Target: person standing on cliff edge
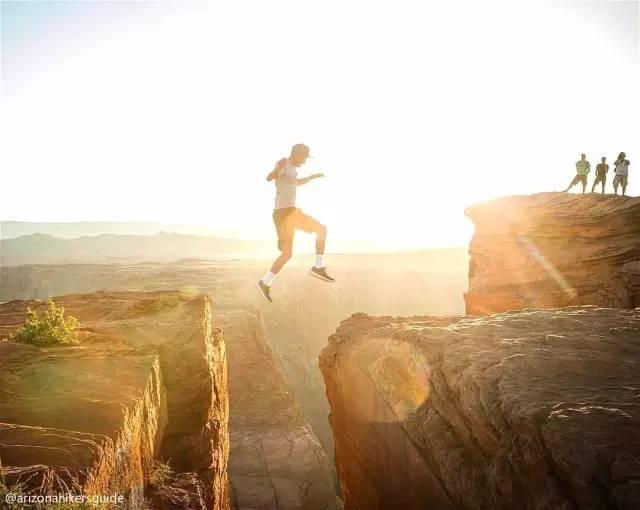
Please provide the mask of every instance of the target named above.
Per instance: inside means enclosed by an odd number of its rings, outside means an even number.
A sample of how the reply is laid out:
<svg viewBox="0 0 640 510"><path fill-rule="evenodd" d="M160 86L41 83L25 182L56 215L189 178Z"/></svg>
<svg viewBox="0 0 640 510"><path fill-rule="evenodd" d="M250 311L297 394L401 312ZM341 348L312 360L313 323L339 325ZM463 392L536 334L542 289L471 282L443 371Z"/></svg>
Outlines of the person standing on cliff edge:
<svg viewBox="0 0 640 510"><path fill-rule="evenodd" d="M610 166L606 162L606 157L601 157L601 163L596 166L596 176L592 188L593 193L598 184L602 182L602 194L604 194L605 187L606 181L606 176Z"/></svg>
<svg viewBox="0 0 640 510"><path fill-rule="evenodd" d="M576 175L568 187L564 191L566 192L579 182L582 183L583 193L584 194L586 190L587 182L587 176L590 171L591 166L587 160L585 154L582 154L580 160L576 164L576 169L577 171Z"/></svg>
<svg viewBox="0 0 640 510"><path fill-rule="evenodd" d="M622 195L625 195L628 182L628 168L630 164L629 160L626 159L626 154L623 152L621 152L618 157L615 163L615 176L613 181L614 191L617 196L619 184L622 188Z"/></svg>
<svg viewBox="0 0 640 510"><path fill-rule="evenodd" d="M276 194L273 218L278 237L278 248L281 252L280 256L276 259L270 269L256 285L262 296L271 303L272 301L270 294L271 286L275 276L291 258L292 254L294 235L297 229L316 234L316 257L315 264L308 272L313 276L327 282L334 282L333 278L328 275L324 263L324 253L327 230L325 226L296 207L296 195L297 187L324 176L321 172L302 178L298 178L297 169L305 163L310 156L309 147L304 144L297 144L292 147L290 156L277 162L274 168L267 176L267 181L275 180Z"/></svg>

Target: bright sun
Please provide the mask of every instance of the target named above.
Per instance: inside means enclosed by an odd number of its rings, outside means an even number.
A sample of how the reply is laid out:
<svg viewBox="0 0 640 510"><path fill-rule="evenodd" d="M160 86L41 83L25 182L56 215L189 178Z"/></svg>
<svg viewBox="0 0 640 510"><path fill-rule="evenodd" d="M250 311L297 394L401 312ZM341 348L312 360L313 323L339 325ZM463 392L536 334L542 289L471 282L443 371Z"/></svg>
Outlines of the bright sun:
<svg viewBox="0 0 640 510"><path fill-rule="evenodd" d="M466 244L472 229L462 213L467 205L499 195L563 189L568 184L579 152L587 151L591 160L625 150L633 155L633 124L639 115L636 47L628 55L603 27L549 2L448 2L347 3L268 2L212 2L203 7L147 5L117 16L112 3L74 3L58 10L28 1L3 8L3 133L2 167L13 169L3 183L15 192L3 197L1 217L26 220L137 220L206 225L226 235L272 238L271 211L274 189L264 179L274 163L296 142L308 143L317 157L300 170L301 175L323 170L328 178L300 189L300 206L327 224L335 250L360 243L379 250ZM48 15L37 17L36 10L46 8Z"/></svg>

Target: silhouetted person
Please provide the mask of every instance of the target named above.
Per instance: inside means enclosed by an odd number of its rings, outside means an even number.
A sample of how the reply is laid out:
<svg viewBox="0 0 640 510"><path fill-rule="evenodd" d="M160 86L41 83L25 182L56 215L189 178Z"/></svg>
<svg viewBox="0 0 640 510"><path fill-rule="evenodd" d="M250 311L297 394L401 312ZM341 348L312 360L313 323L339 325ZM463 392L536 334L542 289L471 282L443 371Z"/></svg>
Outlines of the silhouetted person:
<svg viewBox="0 0 640 510"><path fill-rule="evenodd" d="M263 297L271 303L270 289L275 276L291 258L295 230L299 229L308 232L316 233L316 263L309 271L311 275L324 281L331 282L335 280L327 274L324 264L324 252L327 229L320 222L304 213L296 207L296 187L325 176L321 173L314 174L304 178L298 178L297 169L304 164L310 155L309 147L303 144L297 144L292 147L290 157L281 159L267 177L267 181L275 180L276 188L276 194L273 218L278 237L278 247L281 252L280 256L275 260L271 268L256 285Z"/></svg>
<svg viewBox="0 0 640 510"><path fill-rule="evenodd" d="M622 195L625 195L628 182L628 168L630 164L629 160L626 159L626 154L623 152L621 152L618 157L615 163L615 174L613 182L614 191L617 196L619 184L622 188Z"/></svg>
<svg viewBox="0 0 640 510"><path fill-rule="evenodd" d="M586 159L586 155L582 154L580 160L576 164L576 175L568 187L564 191L569 191L574 185L578 183L582 183L583 193L585 193L587 184L587 176L590 171L590 163Z"/></svg>
<svg viewBox="0 0 640 510"><path fill-rule="evenodd" d="M606 162L606 157L602 157L600 162L596 167L596 173L595 180L592 187L592 193L598 184L602 182L602 194L604 194L606 181L606 176L608 172L609 166Z"/></svg>

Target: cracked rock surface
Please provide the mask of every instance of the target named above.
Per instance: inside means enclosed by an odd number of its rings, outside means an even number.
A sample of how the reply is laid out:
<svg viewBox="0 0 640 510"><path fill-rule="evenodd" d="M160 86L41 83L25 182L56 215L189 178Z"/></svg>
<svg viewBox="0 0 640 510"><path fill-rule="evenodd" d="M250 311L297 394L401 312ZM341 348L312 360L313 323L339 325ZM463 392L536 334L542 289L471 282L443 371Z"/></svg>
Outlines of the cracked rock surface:
<svg viewBox="0 0 640 510"><path fill-rule="evenodd" d="M0 463L8 486L23 484L27 490L36 494L51 494L60 491L98 495L113 494L123 495L126 509L144 508L144 497L156 461L169 462L183 485L202 487L202 505L187 508L228 509L227 464L229 446L226 347L220 330L212 325L211 301L207 296L172 291L168 292L98 292L91 294L72 294L57 298L55 302L80 321L79 345L38 347L1 340L23 324L28 306L40 312L47 304L36 301L14 301L0 305ZM153 508L160 510L166 507L156 500Z"/></svg>
<svg viewBox="0 0 640 510"><path fill-rule="evenodd" d="M527 310L482 317L451 317L377 318L359 314L343 322L321 355L320 362L326 384L336 445L336 460L346 509L567 509L640 509L640 310L618 310L587 305L546 310Z"/></svg>
<svg viewBox="0 0 640 510"><path fill-rule="evenodd" d="M597 194L539 193L531 195L505 197L472 206L464 212L474 223L475 233L470 244L469 289L465 296L467 314L478 315L527 308L548 308L589 304L621 308L633 308L640 305L640 198Z"/></svg>

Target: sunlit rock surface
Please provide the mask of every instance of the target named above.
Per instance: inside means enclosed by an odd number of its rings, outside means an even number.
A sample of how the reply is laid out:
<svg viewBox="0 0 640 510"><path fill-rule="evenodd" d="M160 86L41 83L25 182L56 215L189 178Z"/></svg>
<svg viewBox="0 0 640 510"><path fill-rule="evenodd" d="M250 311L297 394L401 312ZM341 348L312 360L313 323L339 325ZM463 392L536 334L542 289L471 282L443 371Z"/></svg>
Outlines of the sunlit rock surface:
<svg viewBox="0 0 640 510"><path fill-rule="evenodd" d="M328 451L333 452L333 440L327 418L329 410L324 393L324 383L318 368L317 359L328 337L342 320L354 313L363 312L372 314L409 315L427 312L434 314L460 314L463 310L462 292L466 287L465 271L460 269L468 260L456 251L441 254L420 256L374 255L364 256L359 268L336 266L334 272L339 281L330 285L309 276L306 271L296 274L295 267L284 273L273 290L275 301L272 305L263 308L264 320L267 332L289 385L305 416ZM394 258L398 258L397 265L392 264Z"/></svg>
<svg viewBox="0 0 640 510"><path fill-rule="evenodd" d="M300 256L281 272L273 289L274 304L263 304L254 287L256 280L264 274L265 261L213 261L191 260L169 263L54 265L1 267L0 272L0 300L37 297L42 299L64 293L101 289L120 290L146 290L183 289L210 294L214 299L214 324L222 326L227 347L230 377L231 465L230 475L235 500L254 505L257 500L267 508L276 508L284 502L300 499L300 487L322 487L326 478L324 457L328 457L329 471L333 472L333 439L327 416L329 412L323 380L318 368L318 355L341 320L356 312L407 315L420 313L441 314L461 314L464 309L463 293L466 288L467 250L463 248L401 253L330 255L328 261L338 282L329 285L308 275L308 266L313 260L313 256ZM260 445L260 430L269 431L268 447L257 454L256 445ZM296 448L292 450L282 442L291 435L291 424L295 424ZM256 316L261 318L261 324L255 328ZM304 461L316 456L318 461ZM303 444L309 449L301 453ZM318 439L323 449L318 451Z"/></svg>
<svg viewBox="0 0 640 510"><path fill-rule="evenodd" d="M61 490L65 485L92 494L119 493L127 498L127 508L143 508L143 498L155 461L169 462L176 471L202 490L202 503L209 509L228 509L227 478L228 438L228 394L226 376L226 349L220 331L213 328L210 300L205 296L175 292L138 293L119 292L63 296L55 301L80 320L80 345L71 347L61 346L43 348L0 341L0 458L9 486L23 481L29 490L44 492ZM0 338L5 337L24 321L27 305L37 310L46 307L46 303L15 301L0 305ZM157 501L156 508L165 508Z"/></svg>
<svg viewBox="0 0 640 510"><path fill-rule="evenodd" d="M375 318L359 314L342 323L321 356L320 364L326 383L336 447L336 462L347 510L416 509L538 509L640 509L640 310L617 310L585 306L560 309L513 312L478 318Z"/></svg>
<svg viewBox="0 0 640 510"><path fill-rule="evenodd" d="M470 245L469 289L465 297L467 313L476 315L527 308L544 308L583 304L628 308L640 306L640 198L595 194L542 193L533 195L505 197L468 208L465 212L475 225L475 233Z"/></svg>
<svg viewBox="0 0 640 510"><path fill-rule="evenodd" d="M107 495L116 494L126 497L131 508L142 507L145 486L159 452L166 425L166 394L157 356L116 356L79 347L41 349L28 345L0 343L0 457L9 485L28 481L30 489L41 488L44 493L66 492L65 487L90 494Z"/></svg>

